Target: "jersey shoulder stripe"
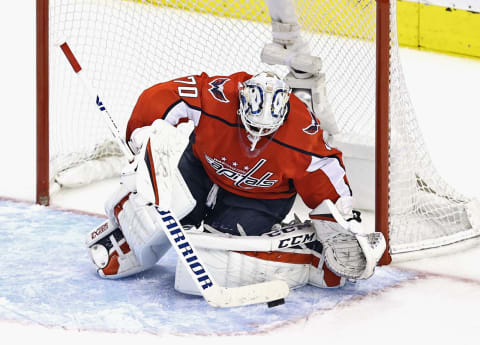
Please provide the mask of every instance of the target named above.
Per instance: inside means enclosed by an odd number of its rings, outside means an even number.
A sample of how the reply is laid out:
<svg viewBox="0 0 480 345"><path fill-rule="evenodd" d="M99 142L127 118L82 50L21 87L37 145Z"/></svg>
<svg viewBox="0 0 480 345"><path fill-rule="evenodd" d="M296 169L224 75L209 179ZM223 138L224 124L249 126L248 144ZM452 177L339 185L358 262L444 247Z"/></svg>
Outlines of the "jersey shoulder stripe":
<svg viewBox="0 0 480 345"><path fill-rule="evenodd" d="M202 111L200 107L195 106L191 105L183 100L178 100L169 107L165 112L161 118L162 119L174 126L177 126L183 120L192 120L195 126L197 126L200 120L201 115Z"/></svg>

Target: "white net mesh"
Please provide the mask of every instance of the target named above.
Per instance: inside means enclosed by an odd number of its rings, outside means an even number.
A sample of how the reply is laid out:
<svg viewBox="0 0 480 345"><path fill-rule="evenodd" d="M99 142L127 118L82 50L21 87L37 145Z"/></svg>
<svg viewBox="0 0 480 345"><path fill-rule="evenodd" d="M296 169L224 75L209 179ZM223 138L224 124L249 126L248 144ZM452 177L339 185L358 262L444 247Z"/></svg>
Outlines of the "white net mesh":
<svg viewBox="0 0 480 345"><path fill-rule="evenodd" d="M213 75L229 74L240 70L255 73L264 70L273 70L282 75L288 70L261 64L260 53L264 45L272 40L268 10L263 1L243 0L232 1L208 0L196 1L50 0L50 72L51 76L50 129L50 176L61 184L77 184L88 183L98 177L92 166L99 166L101 178L116 174L123 163L114 163L121 154L98 114L95 105L70 68L55 43L67 40L87 75L102 96L105 104L123 132L136 99L144 89L158 82L186 75L204 72ZM390 222L391 252L400 252L435 246L478 234L465 210L471 201L452 190L437 174L427 153L406 89L399 59L395 20L395 1L392 1L391 52L391 149ZM328 98L342 132L361 135L374 142L375 104L375 0L297 0L297 12L303 35L315 55L321 57L326 75ZM74 173L69 172L82 166L89 167ZM107 165L88 164L101 161Z"/></svg>
<svg viewBox="0 0 480 345"><path fill-rule="evenodd" d="M95 105L70 69L56 44L65 39L76 54L88 77L99 91L107 107L123 131L138 96L144 89L156 83L184 75L206 72L210 74L228 74L239 70L260 71L259 55L264 42L270 41L270 26L239 19L235 20L203 13L214 9L223 10L222 2L204 2L210 6L195 12L182 1L169 3L169 7L163 7L150 1L92 0L55 0L50 3L51 79L51 151L50 176L66 184L64 172L85 162L105 157L119 156L120 152L98 115ZM255 7L245 7L240 17L258 18L259 10ZM93 177L87 179L86 184L92 181Z"/></svg>
<svg viewBox="0 0 480 345"><path fill-rule="evenodd" d="M409 97L402 70L398 50L395 9L396 2L392 0L391 33L390 94L390 202L389 210L390 218L390 235L391 239L390 248L392 253L405 252L440 246L476 236L480 234L479 216L475 211L478 207L478 201L470 199L458 193L439 176L431 160Z"/></svg>

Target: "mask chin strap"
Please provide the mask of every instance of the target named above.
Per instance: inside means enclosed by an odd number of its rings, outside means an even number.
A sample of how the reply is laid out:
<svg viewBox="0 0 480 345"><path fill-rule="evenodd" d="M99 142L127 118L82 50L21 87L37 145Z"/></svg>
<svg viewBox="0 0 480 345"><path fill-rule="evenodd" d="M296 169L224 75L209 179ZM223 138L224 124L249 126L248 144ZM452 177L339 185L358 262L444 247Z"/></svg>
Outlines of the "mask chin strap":
<svg viewBox="0 0 480 345"><path fill-rule="evenodd" d="M248 137L252 144L251 143L250 151L254 151L256 144L257 144L261 137L260 135L254 135L250 133L249 133L247 137Z"/></svg>
<svg viewBox="0 0 480 345"><path fill-rule="evenodd" d="M277 130L271 132L271 129L264 130L266 129L264 128L260 128L257 134L253 134L250 130L247 130L247 138L250 140L251 144L250 151L254 151L254 150L256 147L256 145L261 138L263 136L264 136L264 132L268 132L265 135L267 135L271 134Z"/></svg>
<svg viewBox="0 0 480 345"><path fill-rule="evenodd" d="M248 135L247 136L251 143L250 151L254 151L258 142L264 134L264 132L266 132L266 130L264 128L260 128L257 134L253 134L250 130L246 131L248 132ZM267 133L268 134L270 133Z"/></svg>

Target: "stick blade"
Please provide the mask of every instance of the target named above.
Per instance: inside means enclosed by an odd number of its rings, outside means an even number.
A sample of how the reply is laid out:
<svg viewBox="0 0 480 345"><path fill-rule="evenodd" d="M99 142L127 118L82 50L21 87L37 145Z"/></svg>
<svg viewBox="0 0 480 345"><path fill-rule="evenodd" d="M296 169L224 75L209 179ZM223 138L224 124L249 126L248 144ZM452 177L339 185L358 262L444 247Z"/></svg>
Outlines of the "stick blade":
<svg viewBox="0 0 480 345"><path fill-rule="evenodd" d="M281 280L275 280L262 283L238 287L226 288L216 285L206 291L205 292L204 296L206 300L211 306L223 308L243 306L261 303L266 303L283 299L287 297L289 293L289 288L286 282Z"/></svg>

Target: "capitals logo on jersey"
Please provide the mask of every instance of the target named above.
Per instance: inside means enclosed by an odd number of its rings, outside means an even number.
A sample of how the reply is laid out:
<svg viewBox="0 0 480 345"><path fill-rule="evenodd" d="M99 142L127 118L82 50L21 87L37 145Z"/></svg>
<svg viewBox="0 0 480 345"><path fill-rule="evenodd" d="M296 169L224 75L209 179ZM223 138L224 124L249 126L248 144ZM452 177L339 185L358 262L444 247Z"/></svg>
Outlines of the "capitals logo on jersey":
<svg viewBox="0 0 480 345"><path fill-rule="evenodd" d="M278 180L268 179L275 173L271 172L268 172L258 178L253 176L255 172L259 170L266 162L266 159L261 159L252 167L245 167L242 169L237 168L238 163L234 162L231 165L226 162L226 158L219 159L213 158L204 153L204 155L206 160L211 167L215 170L217 175L224 176L234 182L235 186L245 189L250 189L256 187L266 188L271 187L278 182Z"/></svg>
<svg viewBox="0 0 480 345"><path fill-rule="evenodd" d="M229 101L226 97L224 91L224 84L231 79L228 78L218 78L209 83L209 85L213 86L208 90L212 95L215 99L221 102L228 103Z"/></svg>

